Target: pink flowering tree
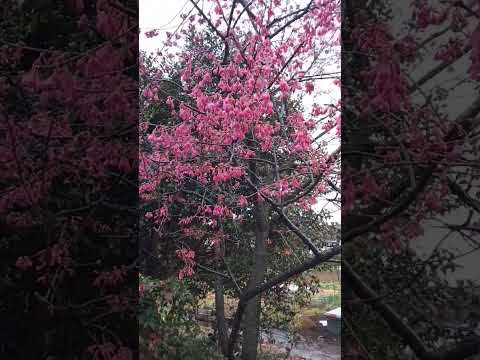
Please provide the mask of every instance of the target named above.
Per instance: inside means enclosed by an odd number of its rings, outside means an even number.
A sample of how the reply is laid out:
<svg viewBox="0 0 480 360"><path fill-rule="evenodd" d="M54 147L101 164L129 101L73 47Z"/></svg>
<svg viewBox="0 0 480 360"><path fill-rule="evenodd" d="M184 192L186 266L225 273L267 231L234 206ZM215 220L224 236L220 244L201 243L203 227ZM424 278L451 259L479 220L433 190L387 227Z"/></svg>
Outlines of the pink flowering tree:
<svg viewBox="0 0 480 360"><path fill-rule="evenodd" d="M157 71L151 75L140 97L145 106L161 102L169 110L163 115L170 119L153 125L141 113L140 195L145 207L145 221L149 221L164 241L174 241L177 248L175 253L184 263L178 278L195 277L198 269L209 269L218 275L215 285L217 323L222 351L227 358L232 358L241 324L243 328L242 358L248 359L256 358L259 335L259 319L262 293L329 260L341 252L338 242L330 249L322 251L291 217L292 210L308 211L322 199L337 192L339 149L328 153L322 140L328 136L339 136L339 103L301 105L306 96L312 96L321 89L324 79L333 76L326 73L325 56L329 57L339 42L339 3L335 1L311 1L295 8L278 1L247 2L235 1L211 1L212 13L205 12L193 1L195 15L183 16L184 23L191 29L168 34ZM234 256L239 246L252 248L251 270L244 287L237 290L238 306L229 332L225 322L223 304L223 281L237 283L236 275L223 265L225 257ZM275 228L295 235L299 241L296 246L305 248L309 258L280 273L271 273L266 260L270 235ZM250 220L254 226L251 240L233 243L229 227ZM192 46L186 49L176 45L193 32ZM212 41L220 43L220 51L215 51L207 44ZM180 66L178 77L171 77L176 70L175 60ZM148 36L155 36L158 32L150 31ZM206 257L198 254L210 254L210 260Z"/></svg>
<svg viewBox="0 0 480 360"><path fill-rule="evenodd" d="M471 338L461 331L449 328L442 317L446 307L459 306L447 303L452 291L445 283L445 278L437 275L442 271L450 275L456 268L455 261L478 249L473 245L478 234L478 172L473 160L478 158L478 119L480 103L475 94L478 90L479 4L475 1L422 1L412 1L406 19L398 19L394 4L387 6L379 2L345 2L345 37L343 42L345 74L342 91L344 99L342 138L342 169L343 201L342 230L344 285L353 292L345 302L347 323L361 313L374 317L380 315L392 331L391 342L409 347L418 358L462 359L478 352L478 338ZM358 345L348 356L355 359L372 351L386 351L380 357L392 356L392 349L366 333L359 337L353 323L348 332L351 340ZM414 249L432 237L437 239L427 257L416 256ZM455 253L442 245L454 240L456 246L467 250ZM465 100L458 106L450 106L461 97ZM437 347L450 341L459 343Z"/></svg>

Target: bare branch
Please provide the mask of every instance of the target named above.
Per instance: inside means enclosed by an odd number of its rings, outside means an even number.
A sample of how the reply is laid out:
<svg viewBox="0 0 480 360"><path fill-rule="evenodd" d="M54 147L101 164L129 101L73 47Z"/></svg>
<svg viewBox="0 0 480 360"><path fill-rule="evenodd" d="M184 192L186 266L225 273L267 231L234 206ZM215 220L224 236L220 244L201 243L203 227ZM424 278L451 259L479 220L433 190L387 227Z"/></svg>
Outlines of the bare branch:
<svg viewBox="0 0 480 360"><path fill-rule="evenodd" d="M190 1L194 6L202 17L208 24L213 31L224 41L225 41L225 38L220 32L214 25L211 21L205 14L201 8L199 7L195 1L196 0L190 0Z"/></svg>
<svg viewBox="0 0 480 360"><path fill-rule="evenodd" d="M311 0L309 4L303 11L293 18L287 22L273 33L268 37L271 39L273 38L288 27L296 21L300 19L308 13L311 9L311 5L313 4L313 0Z"/></svg>

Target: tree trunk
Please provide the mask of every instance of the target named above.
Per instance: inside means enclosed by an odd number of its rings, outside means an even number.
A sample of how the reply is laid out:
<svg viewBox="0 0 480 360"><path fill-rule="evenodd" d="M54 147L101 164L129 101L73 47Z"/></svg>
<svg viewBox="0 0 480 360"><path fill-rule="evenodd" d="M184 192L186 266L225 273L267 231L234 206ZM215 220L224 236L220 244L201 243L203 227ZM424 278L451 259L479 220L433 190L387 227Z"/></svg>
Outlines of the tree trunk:
<svg viewBox="0 0 480 360"><path fill-rule="evenodd" d="M224 287L224 280L222 276L216 274L215 285L215 305L216 327L218 346L221 353L226 354L228 350L228 332L225 317ZM221 270L222 260L224 253L224 247L222 243L220 243L215 247L215 251L217 270Z"/></svg>
<svg viewBox="0 0 480 360"><path fill-rule="evenodd" d="M255 225L255 248L254 263L251 270L249 285L249 289L255 288L259 284L263 283L265 277L266 263L266 250L265 245L268 235L268 226L265 205L261 200L257 200L254 211ZM260 329L261 295L257 295L248 302L245 312L243 332L242 353L242 360L255 360L257 357L257 350L259 341Z"/></svg>

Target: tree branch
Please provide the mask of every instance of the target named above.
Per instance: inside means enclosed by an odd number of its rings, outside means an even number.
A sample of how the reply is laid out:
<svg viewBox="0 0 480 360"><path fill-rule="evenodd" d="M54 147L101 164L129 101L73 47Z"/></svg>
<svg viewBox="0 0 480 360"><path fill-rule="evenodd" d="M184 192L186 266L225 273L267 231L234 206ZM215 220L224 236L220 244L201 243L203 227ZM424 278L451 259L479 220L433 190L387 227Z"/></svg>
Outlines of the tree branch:
<svg viewBox="0 0 480 360"><path fill-rule="evenodd" d="M301 18L305 15L311 10L310 8L313 3L313 0L311 0L307 7L304 9L305 10L287 22L273 33L274 34L269 35L270 40L271 39L275 37L277 35L284 30L293 23Z"/></svg>
<svg viewBox="0 0 480 360"><path fill-rule="evenodd" d="M388 220L406 210L423 190L438 166L434 165L422 169L419 174L420 179L412 190L392 208L387 212L373 220L363 225L356 227L349 231L342 233L342 241L346 243L351 241L355 238L366 233L374 228L377 228ZM457 118L448 134L444 138L444 142L451 142L457 139L461 136L468 133L473 129L476 117L480 112L480 97L478 97L470 107ZM375 205L368 213L373 215L379 214L383 206ZM401 183L398 190L393 193L401 196L407 185ZM364 222L366 218L362 216L360 221ZM347 228L351 227L348 224Z"/></svg>
<svg viewBox="0 0 480 360"><path fill-rule="evenodd" d="M284 273L261 285L244 293L240 298L232 325L227 356L228 359L233 359L233 352L240 327L241 320L247 304L249 300L261 293L274 287L284 282L293 277L303 273L321 264L330 260L341 252L341 246L337 245L331 249L322 253L310 260L297 266L289 271Z"/></svg>
<svg viewBox="0 0 480 360"><path fill-rule="evenodd" d="M201 8L200 10L200 8L194 0L190 0L190 1L194 6L202 17L208 24L215 33L224 41L226 40L225 38L220 32L214 25L211 21L205 14Z"/></svg>
<svg viewBox="0 0 480 360"><path fill-rule="evenodd" d="M382 301L375 291L369 287L353 269L351 265L346 260L342 260L342 267L345 278L349 280L349 284L360 299L376 299L368 302L383 318L389 325L394 332L401 337L404 342L409 345L419 359L424 360L461 360L476 354L480 353L480 338L476 336L466 339L462 342L447 349L441 352L432 352L419 337L415 331L408 325L394 309Z"/></svg>

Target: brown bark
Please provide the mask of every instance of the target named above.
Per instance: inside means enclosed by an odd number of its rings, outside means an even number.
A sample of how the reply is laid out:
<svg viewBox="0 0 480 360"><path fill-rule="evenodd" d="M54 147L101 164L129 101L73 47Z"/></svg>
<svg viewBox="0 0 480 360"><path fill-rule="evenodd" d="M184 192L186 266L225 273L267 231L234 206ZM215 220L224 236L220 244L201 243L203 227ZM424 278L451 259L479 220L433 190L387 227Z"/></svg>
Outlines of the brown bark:
<svg viewBox="0 0 480 360"><path fill-rule="evenodd" d="M261 201L257 201L254 212L255 224L255 248L254 263L251 270L250 279L248 290L251 290L263 283L265 278L266 262L266 249L265 245L268 235L268 228L265 204ZM261 295L262 294L258 294L249 301L246 306L245 311L242 348L242 360L255 360L257 357L257 353L260 331Z"/></svg>
<svg viewBox="0 0 480 360"><path fill-rule="evenodd" d="M218 345L219 349L221 353L226 354L228 347L228 332L226 323L225 312L224 289L224 279L221 275L217 275L215 281L215 308L216 326ZM222 264L222 259L224 255L224 244L220 243L215 249L216 261L217 265L217 269L219 272Z"/></svg>

